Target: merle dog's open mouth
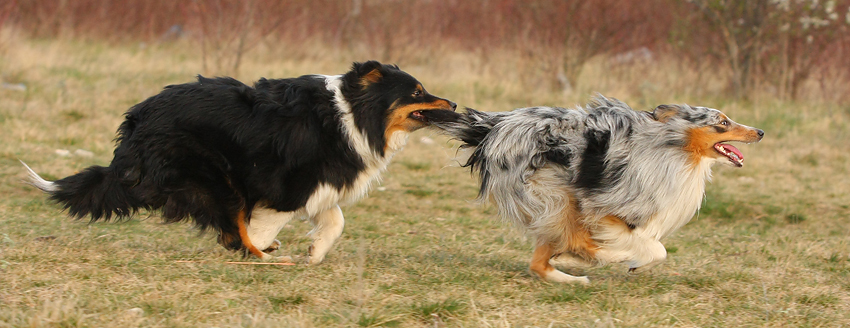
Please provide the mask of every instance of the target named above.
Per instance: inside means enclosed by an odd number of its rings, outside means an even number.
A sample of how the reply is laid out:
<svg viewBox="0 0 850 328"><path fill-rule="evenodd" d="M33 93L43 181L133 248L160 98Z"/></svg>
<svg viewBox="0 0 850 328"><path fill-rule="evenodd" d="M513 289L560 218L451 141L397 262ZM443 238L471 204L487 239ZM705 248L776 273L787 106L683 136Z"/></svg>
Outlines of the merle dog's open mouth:
<svg viewBox="0 0 850 328"><path fill-rule="evenodd" d="M735 147L729 144L724 143L720 142L714 145L714 149L719 153L727 157L732 164L738 167L743 167L744 158L741 152Z"/></svg>

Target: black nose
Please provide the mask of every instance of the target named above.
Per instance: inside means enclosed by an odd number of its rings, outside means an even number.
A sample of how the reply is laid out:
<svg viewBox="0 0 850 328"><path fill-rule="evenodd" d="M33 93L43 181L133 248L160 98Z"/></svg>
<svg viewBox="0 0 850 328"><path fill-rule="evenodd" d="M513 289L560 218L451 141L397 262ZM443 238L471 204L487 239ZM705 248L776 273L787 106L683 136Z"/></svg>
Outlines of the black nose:
<svg viewBox="0 0 850 328"><path fill-rule="evenodd" d="M763 138L764 134L764 131L760 129L756 129L758 130L756 131L759 137L759 139Z"/></svg>
<svg viewBox="0 0 850 328"><path fill-rule="evenodd" d="M453 111L455 111L457 107L457 104L453 102L449 101L449 103Z"/></svg>

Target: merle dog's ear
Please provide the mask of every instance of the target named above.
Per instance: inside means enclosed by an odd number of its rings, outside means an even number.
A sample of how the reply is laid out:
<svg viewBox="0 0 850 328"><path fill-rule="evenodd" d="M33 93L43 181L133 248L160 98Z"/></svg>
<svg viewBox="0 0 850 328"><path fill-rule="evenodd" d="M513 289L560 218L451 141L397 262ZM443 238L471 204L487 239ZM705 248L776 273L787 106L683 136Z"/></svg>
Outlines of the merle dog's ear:
<svg viewBox="0 0 850 328"><path fill-rule="evenodd" d="M664 123L668 122L668 121L679 113L679 107L674 105L658 105L652 113L654 120Z"/></svg>
<svg viewBox="0 0 850 328"><path fill-rule="evenodd" d="M366 84L375 83L380 81L384 77L381 71L382 65L380 62L372 60L362 63L354 62L352 69L362 81Z"/></svg>

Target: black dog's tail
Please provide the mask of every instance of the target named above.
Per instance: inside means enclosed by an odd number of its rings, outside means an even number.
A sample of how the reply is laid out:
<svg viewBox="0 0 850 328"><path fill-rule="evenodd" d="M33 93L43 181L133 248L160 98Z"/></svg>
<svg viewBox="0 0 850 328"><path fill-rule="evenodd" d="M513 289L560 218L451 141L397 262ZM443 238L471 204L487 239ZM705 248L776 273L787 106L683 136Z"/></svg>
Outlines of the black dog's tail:
<svg viewBox="0 0 850 328"><path fill-rule="evenodd" d="M96 221L102 219L108 221L115 215L118 219L129 217L139 209L148 207L132 193L128 186L119 179L111 167L92 166L76 174L54 181L48 181L42 178L27 165L21 161L28 171L30 177L26 182L48 194L50 199L61 204L72 217L79 219L91 215L91 221Z"/></svg>

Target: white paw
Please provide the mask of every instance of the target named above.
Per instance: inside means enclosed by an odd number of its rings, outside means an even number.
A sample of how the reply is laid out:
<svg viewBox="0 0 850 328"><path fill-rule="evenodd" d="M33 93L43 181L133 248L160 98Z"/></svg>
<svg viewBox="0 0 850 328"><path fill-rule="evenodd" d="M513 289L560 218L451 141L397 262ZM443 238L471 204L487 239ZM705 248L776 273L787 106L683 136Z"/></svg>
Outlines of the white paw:
<svg viewBox="0 0 850 328"><path fill-rule="evenodd" d="M321 263L323 261L324 257L308 256L307 259L307 265L317 265Z"/></svg>
<svg viewBox="0 0 850 328"><path fill-rule="evenodd" d="M261 261L266 262L276 262L276 257L264 252L262 252L260 257Z"/></svg>
<svg viewBox="0 0 850 328"><path fill-rule="evenodd" d="M642 266L636 267L630 267L628 271L628 273L633 274L638 274L646 272L660 264L664 262L664 259L660 260L659 260L651 262Z"/></svg>
<svg viewBox="0 0 850 328"><path fill-rule="evenodd" d="M549 282L560 283L568 283L589 284L590 280L585 276L573 276L565 273L558 270L553 270L546 273L545 277L541 277L545 280Z"/></svg>
<svg viewBox="0 0 850 328"><path fill-rule="evenodd" d="M314 242L313 245L309 246L308 248L307 265L315 265L320 264L323 260L327 251L322 252L318 251L317 250L316 244L320 244L318 242Z"/></svg>
<svg viewBox="0 0 850 328"><path fill-rule="evenodd" d="M263 254L260 260L264 262L273 263L294 263L293 261L293 257L289 256L274 256L264 252L261 254Z"/></svg>

